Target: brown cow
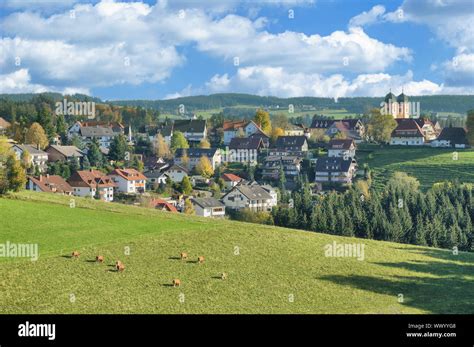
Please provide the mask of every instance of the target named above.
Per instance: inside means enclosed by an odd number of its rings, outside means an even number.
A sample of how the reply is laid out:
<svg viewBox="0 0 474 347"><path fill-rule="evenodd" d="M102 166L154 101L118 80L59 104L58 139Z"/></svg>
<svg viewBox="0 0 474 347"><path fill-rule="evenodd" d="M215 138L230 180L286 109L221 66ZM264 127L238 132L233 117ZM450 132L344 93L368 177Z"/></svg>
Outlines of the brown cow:
<svg viewBox="0 0 474 347"><path fill-rule="evenodd" d="M120 263L116 265L117 272L123 272L125 268L125 265L122 263Z"/></svg>
<svg viewBox="0 0 474 347"><path fill-rule="evenodd" d="M115 264L116 266L117 267L123 264L120 260L117 260Z"/></svg>
<svg viewBox="0 0 474 347"><path fill-rule="evenodd" d="M80 255L81 254L77 251L73 251L72 253L72 257L74 258L78 258Z"/></svg>
<svg viewBox="0 0 474 347"><path fill-rule="evenodd" d="M103 263L104 261L104 256L99 255L97 256L96 257L96 261L100 263Z"/></svg>
<svg viewBox="0 0 474 347"><path fill-rule="evenodd" d="M188 254L184 252L183 251L180 255L181 260L185 260L188 259Z"/></svg>
<svg viewBox="0 0 474 347"><path fill-rule="evenodd" d="M181 285L181 281L178 279L173 279L173 287L179 287Z"/></svg>
<svg viewBox="0 0 474 347"><path fill-rule="evenodd" d="M198 259L198 263L200 264L204 263L205 258L203 256L199 256Z"/></svg>

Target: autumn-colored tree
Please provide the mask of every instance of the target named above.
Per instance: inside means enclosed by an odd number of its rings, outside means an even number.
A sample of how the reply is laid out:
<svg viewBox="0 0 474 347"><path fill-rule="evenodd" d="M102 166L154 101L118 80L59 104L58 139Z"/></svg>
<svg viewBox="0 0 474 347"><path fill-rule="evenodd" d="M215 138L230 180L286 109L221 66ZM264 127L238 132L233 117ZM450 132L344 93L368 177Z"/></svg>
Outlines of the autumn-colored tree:
<svg viewBox="0 0 474 347"><path fill-rule="evenodd" d="M24 150L21 154L20 160L23 167L24 168L27 170L31 167L31 157L30 153L26 150Z"/></svg>
<svg viewBox="0 0 474 347"><path fill-rule="evenodd" d="M207 139L208 138L203 138L201 142L199 144L199 148L206 149L207 149L211 148L211 144L210 143Z"/></svg>
<svg viewBox="0 0 474 347"><path fill-rule="evenodd" d="M258 109L256 112L254 119L255 123L260 126L260 127L266 134L270 134L272 129L272 127L269 113L265 111L262 109Z"/></svg>
<svg viewBox="0 0 474 347"><path fill-rule="evenodd" d="M195 214L195 210L190 198L185 200L184 209L184 213L189 215L193 215Z"/></svg>
<svg viewBox="0 0 474 347"><path fill-rule="evenodd" d="M43 128L39 123L36 122L31 125L26 134L25 141L28 144L32 144L40 148L40 149L44 149L48 144L48 139Z"/></svg>
<svg viewBox="0 0 474 347"><path fill-rule="evenodd" d="M15 154L10 154L7 159L6 166L8 185L8 190L19 191L25 187L26 183L26 173L19 160L17 160Z"/></svg>
<svg viewBox="0 0 474 347"><path fill-rule="evenodd" d="M7 169L6 165L7 159L10 153L10 148L7 142L7 141L6 137L0 137L0 194L3 194L7 192L9 187L9 184L7 176Z"/></svg>
<svg viewBox="0 0 474 347"><path fill-rule="evenodd" d="M278 127L274 127L272 128L271 137L271 142L274 143L275 143L278 138L279 137L284 135L284 130L282 128Z"/></svg>
<svg viewBox="0 0 474 347"><path fill-rule="evenodd" d="M187 153L187 149L183 149L182 151L181 158L181 166L182 166L187 169L189 169L189 157Z"/></svg>
<svg viewBox="0 0 474 347"><path fill-rule="evenodd" d="M158 157L169 158L171 153L168 145L165 140L161 134L157 134L155 138L154 145L154 150L156 154Z"/></svg>
<svg viewBox="0 0 474 347"><path fill-rule="evenodd" d="M199 160L195 168L197 173L202 176L208 178L212 177L213 173L214 175L214 170L210 161L207 156L203 155Z"/></svg>

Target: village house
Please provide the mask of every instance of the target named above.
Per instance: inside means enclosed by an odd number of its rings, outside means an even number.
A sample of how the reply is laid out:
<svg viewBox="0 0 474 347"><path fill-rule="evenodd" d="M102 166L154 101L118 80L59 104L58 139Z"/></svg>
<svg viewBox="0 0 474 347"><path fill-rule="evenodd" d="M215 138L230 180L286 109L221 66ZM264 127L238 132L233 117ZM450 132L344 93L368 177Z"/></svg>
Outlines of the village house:
<svg viewBox="0 0 474 347"><path fill-rule="evenodd" d="M223 126L223 131L224 137L223 141L224 145L230 144L231 140L237 137L248 137L253 134L261 130L259 126L253 121L240 120L242 121L224 121Z"/></svg>
<svg viewBox="0 0 474 347"><path fill-rule="evenodd" d="M228 190L232 189L235 186L243 181L243 178L231 173L225 173L220 177L224 180L225 184L225 189Z"/></svg>
<svg viewBox="0 0 474 347"><path fill-rule="evenodd" d="M284 135L287 136L305 136L305 127L300 124L296 124L288 123L285 128L284 131Z"/></svg>
<svg viewBox="0 0 474 347"><path fill-rule="evenodd" d="M152 169L154 170L148 170L143 173L146 178L146 183L147 181L148 188L153 190L157 188L162 184L166 184L166 182L169 177L169 175L161 170L157 169Z"/></svg>
<svg viewBox="0 0 474 347"><path fill-rule="evenodd" d="M178 131L182 132L187 141L193 143L198 143L207 137L207 129L206 120L192 119L187 120L175 120L173 124L173 132Z"/></svg>
<svg viewBox="0 0 474 347"><path fill-rule="evenodd" d="M358 119L345 119L347 120L334 121L331 126L327 129L326 134L332 138L333 137L340 133L344 135L347 138L354 139L357 143L361 142L365 133L365 128L362 122Z"/></svg>
<svg viewBox="0 0 474 347"><path fill-rule="evenodd" d="M71 126L68 130L68 139L72 139L74 136L78 136L84 144L90 144L94 139L98 141L100 147L108 149L114 137L120 134L124 135L124 127L122 124L115 122L100 122L96 121L80 122L78 121Z"/></svg>
<svg viewBox="0 0 474 347"><path fill-rule="evenodd" d="M116 184L116 189L118 192L130 194L144 193L146 189L146 182L147 178L140 172L132 168L127 169L116 169L109 173L109 175Z"/></svg>
<svg viewBox="0 0 474 347"><path fill-rule="evenodd" d="M308 151L308 142L306 136L279 136L276 142L274 147L269 150L269 156L281 156L290 155L304 157Z"/></svg>
<svg viewBox="0 0 474 347"><path fill-rule="evenodd" d="M236 162L249 164L253 165L257 165L258 156L259 152L264 148L264 145L262 139L258 137L252 137L244 138L234 137L230 142L228 147L230 151L226 152L225 161L230 162Z"/></svg>
<svg viewBox="0 0 474 347"><path fill-rule="evenodd" d="M225 206L222 202L212 197L208 198L192 198L191 201L195 210L196 216L209 217L225 217Z"/></svg>
<svg viewBox="0 0 474 347"><path fill-rule="evenodd" d="M270 137L266 134L259 128L256 132L248 136L250 138L258 138L262 140L263 145L263 149L265 149L269 148L270 144Z"/></svg>
<svg viewBox="0 0 474 347"><path fill-rule="evenodd" d="M356 145L354 139L332 139L328 144L328 157L354 158L356 153Z"/></svg>
<svg viewBox="0 0 474 347"><path fill-rule="evenodd" d="M189 174L189 170L179 165L175 164L174 164L169 168L165 171L165 172L173 182L177 183L181 182L183 178Z"/></svg>
<svg viewBox="0 0 474 347"><path fill-rule="evenodd" d="M425 140L425 142L429 142L436 139L440 133L439 123L434 123L430 120L427 118L417 118L413 120L417 123L421 130L424 136ZM401 120L397 119L397 123Z"/></svg>
<svg viewBox="0 0 474 347"><path fill-rule="evenodd" d="M337 133L342 133L348 138L354 139L357 143L361 142L365 134L365 127L360 119L346 119L338 121L331 119L319 119L316 117L314 117L309 131L324 131L324 133L330 137L334 137Z"/></svg>
<svg viewBox="0 0 474 347"><path fill-rule="evenodd" d="M351 158L346 159L339 157L322 157L317 160L315 168L315 183L331 183L350 184L355 174L357 167L356 161Z"/></svg>
<svg viewBox="0 0 474 347"><path fill-rule="evenodd" d="M286 178L289 180L294 180L299 174L301 170L301 165L302 159L297 156L285 155L281 155L277 156L269 156L264 159L262 170L262 178L270 180L279 180L280 168L282 168Z"/></svg>
<svg viewBox="0 0 474 347"><path fill-rule="evenodd" d="M268 190L257 184L250 185L240 184L234 187L222 197L222 201L228 209L242 209L247 208L254 212L261 211L270 212L275 205L276 207L276 202L274 197Z"/></svg>
<svg viewBox="0 0 474 347"><path fill-rule="evenodd" d="M0 117L0 135L2 135L6 134L7 130L11 125L12 124L4 119L5 118Z"/></svg>
<svg viewBox="0 0 474 347"><path fill-rule="evenodd" d="M187 166L191 170L197 165L200 160L203 155L208 158L214 170L221 164L222 158L220 149L214 148L192 148L182 149L180 148L176 150L174 159L175 163L181 166ZM183 158L187 158L187 162L183 162Z"/></svg>
<svg viewBox="0 0 474 347"><path fill-rule="evenodd" d="M47 171L48 153L41 150L36 146L32 145L22 144L13 144L12 149L15 153L17 161L21 159L22 155L25 150L29 155L29 164L37 168L42 173Z"/></svg>
<svg viewBox="0 0 474 347"><path fill-rule="evenodd" d="M101 200L110 202L113 201L114 188L116 185L110 176L108 176L98 170L89 169L91 170L80 170L73 173L67 181L73 189L73 193L75 196L90 197L94 198L98 196Z"/></svg>
<svg viewBox="0 0 474 347"><path fill-rule="evenodd" d="M390 141L390 145L398 145L419 146L423 146L425 142L425 138L422 130L418 124L414 119L404 119L399 121L397 126L392 132Z"/></svg>
<svg viewBox="0 0 474 347"><path fill-rule="evenodd" d="M161 211L171 212L174 213L178 213L178 211L176 208L176 206L169 202L163 199L157 198L156 199L152 199L150 203L150 207L157 209Z"/></svg>
<svg viewBox="0 0 474 347"><path fill-rule="evenodd" d="M461 127L447 127L442 129L441 133L436 140L432 141L431 144L432 147L444 147L465 148L469 145L467 138L467 133L465 129Z"/></svg>
<svg viewBox="0 0 474 347"><path fill-rule="evenodd" d="M38 177L28 176L27 189L32 191L41 192L56 193L66 195L73 195L73 188L65 181L63 177L56 175L50 175L41 175Z"/></svg>
<svg viewBox="0 0 474 347"><path fill-rule="evenodd" d="M66 162L73 159L80 160L84 157L85 153L79 149L75 146L50 145L45 151L48 153L48 161L51 162L58 162L56 161Z"/></svg>

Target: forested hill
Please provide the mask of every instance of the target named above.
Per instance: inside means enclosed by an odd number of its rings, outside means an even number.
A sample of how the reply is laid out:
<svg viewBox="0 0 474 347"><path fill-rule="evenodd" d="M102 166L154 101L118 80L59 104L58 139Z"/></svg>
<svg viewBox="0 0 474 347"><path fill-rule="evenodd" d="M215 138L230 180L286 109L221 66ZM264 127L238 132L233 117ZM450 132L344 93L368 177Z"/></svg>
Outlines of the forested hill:
<svg viewBox="0 0 474 347"><path fill-rule="evenodd" d="M116 105L127 106L138 106L168 112L175 112L181 104L185 105L188 111L215 109L242 105L259 107L286 108L291 104L296 108L301 109L302 107L320 109L345 109L351 113L364 113L374 107L379 107L383 97L368 97L340 98L336 101L332 98L307 97L283 98L245 94L228 93L226 94L218 94L184 97L166 100L129 100L101 101L100 99L77 94L73 96L75 99L107 103ZM409 101L420 102L421 108L423 112L451 112L464 114L469 110L474 108L474 95L437 95L433 96L423 96L411 97ZM0 94L0 98L4 98L14 101L30 101L36 94ZM62 100L63 96L58 93L44 93L53 99Z"/></svg>

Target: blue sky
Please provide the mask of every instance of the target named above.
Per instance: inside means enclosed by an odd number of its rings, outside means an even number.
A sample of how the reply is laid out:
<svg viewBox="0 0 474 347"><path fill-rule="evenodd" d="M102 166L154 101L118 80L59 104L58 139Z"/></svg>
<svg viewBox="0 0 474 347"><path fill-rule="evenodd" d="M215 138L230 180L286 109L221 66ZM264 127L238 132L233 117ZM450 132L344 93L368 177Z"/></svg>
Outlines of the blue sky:
<svg viewBox="0 0 474 347"><path fill-rule="evenodd" d="M0 93L12 93L53 91L68 93L80 92L108 99L157 99L222 92L237 92L286 97L303 96L341 97L348 96L382 96L389 90L399 93L403 87L408 95L454 94L474 94L474 2L469 0L402 0L380 1L344 0L293 0L235 1L202 0L146 1L4 0L1 5Z"/></svg>

